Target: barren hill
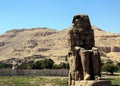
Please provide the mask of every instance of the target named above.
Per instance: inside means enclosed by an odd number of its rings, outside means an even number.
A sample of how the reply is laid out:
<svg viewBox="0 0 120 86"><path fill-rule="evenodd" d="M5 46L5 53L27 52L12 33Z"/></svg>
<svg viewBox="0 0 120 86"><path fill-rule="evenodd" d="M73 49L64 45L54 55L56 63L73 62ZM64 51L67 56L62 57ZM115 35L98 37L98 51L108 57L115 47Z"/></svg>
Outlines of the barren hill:
<svg viewBox="0 0 120 86"><path fill-rule="evenodd" d="M64 29L66 30L58 31L53 29L43 28L33 28L31 29L27 29L15 30L11 30L1 35L0 36L0 60L12 58L22 58L35 55L41 55L55 59L57 58L58 59L66 56L68 51L67 38L67 33L69 29L70 28ZM102 57L107 58L109 58L113 60L120 61L120 45L119 47L120 41L120 34L108 33L94 26L93 27L95 34L95 38L96 46L100 49Z"/></svg>

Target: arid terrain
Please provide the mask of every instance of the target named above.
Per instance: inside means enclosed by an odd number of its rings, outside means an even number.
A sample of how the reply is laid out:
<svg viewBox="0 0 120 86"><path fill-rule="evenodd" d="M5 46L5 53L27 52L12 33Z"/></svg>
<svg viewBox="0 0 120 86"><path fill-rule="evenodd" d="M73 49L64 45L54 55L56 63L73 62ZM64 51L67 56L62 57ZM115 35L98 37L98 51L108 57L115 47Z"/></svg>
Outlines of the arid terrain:
<svg viewBox="0 0 120 86"><path fill-rule="evenodd" d="M51 58L56 61L61 61L62 58L64 61L65 55L66 57L68 50L69 52L67 41L68 34L67 34L70 27L69 28L59 31L53 29L45 28L34 28L30 29L12 30L8 31L0 36L0 60L3 60L13 58L23 58L36 55L41 55L46 57ZM114 61L120 61L120 41L120 34L118 34L106 32L100 29L95 26L92 26L93 30L94 28L95 36L95 43L97 47L99 47L100 52L102 59L106 60L109 59L113 60Z"/></svg>

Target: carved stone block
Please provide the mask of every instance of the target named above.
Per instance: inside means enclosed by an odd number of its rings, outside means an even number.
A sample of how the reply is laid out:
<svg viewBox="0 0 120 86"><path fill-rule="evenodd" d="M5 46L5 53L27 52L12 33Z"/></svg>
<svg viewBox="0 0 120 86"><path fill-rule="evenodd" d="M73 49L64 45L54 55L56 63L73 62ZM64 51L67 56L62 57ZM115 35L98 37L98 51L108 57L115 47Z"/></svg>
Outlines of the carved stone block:
<svg viewBox="0 0 120 86"><path fill-rule="evenodd" d="M97 81L93 80L85 80L87 81L83 80L81 81L75 81L75 86L111 86L111 82L106 80L95 80Z"/></svg>

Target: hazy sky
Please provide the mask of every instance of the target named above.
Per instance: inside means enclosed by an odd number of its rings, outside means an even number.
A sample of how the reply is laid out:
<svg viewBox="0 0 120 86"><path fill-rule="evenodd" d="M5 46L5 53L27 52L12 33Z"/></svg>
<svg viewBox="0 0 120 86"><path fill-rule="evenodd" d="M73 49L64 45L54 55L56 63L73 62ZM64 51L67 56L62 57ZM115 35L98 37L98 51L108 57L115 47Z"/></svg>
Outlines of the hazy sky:
<svg viewBox="0 0 120 86"><path fill-rule="evenodd" d="M47 27L55 29L60 30L64 29L70 26L72 21L73 16L77 14L85 14L89 15L90 20L92 25L94 25L108 32L111 32L120 33L120 0L0 0L0 34L1 34L11 29L34 28L32 27Z"/></svg>

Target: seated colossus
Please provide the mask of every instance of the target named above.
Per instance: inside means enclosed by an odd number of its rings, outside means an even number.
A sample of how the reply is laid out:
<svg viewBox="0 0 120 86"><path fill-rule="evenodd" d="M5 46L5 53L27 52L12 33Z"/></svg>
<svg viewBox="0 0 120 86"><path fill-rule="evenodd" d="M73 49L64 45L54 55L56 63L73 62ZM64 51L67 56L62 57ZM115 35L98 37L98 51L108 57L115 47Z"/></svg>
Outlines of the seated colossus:
<svg viewBox="0 0 120 86"><path fill-rule="evenodd" d="M101 63L100 56L98 50L97 46L96 48L95 45L94 36L94 32L92 28L91 30L91 25L89 19L90 18L86 15L77 15L75 16L74 17L72 22L72 26L68 33L69 36L68 41L70 51L69 51L68 55L70 68L69 73L70 83L72 83L77 80L95 80L96 78L101 76L101 69L100 71L101 67Z"/></svg>

